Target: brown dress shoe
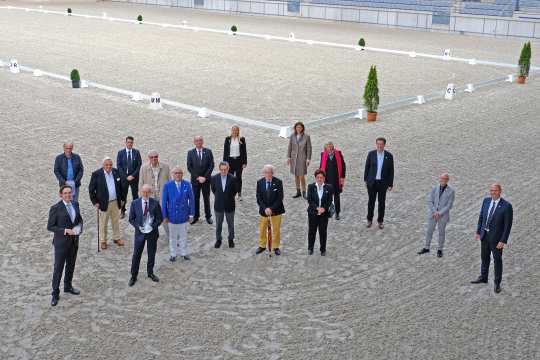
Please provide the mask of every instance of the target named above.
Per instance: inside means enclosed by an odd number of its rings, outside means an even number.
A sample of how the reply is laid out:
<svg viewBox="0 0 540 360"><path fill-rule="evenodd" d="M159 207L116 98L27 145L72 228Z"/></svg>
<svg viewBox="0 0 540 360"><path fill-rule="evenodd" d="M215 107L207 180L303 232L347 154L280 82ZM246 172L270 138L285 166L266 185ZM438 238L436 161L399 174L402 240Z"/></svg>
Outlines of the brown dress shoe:
<svg viewBox="0 0 540 360"><path fill-rule="evenodd" d="M124 241L121 239L117 239L119 240L113 240L113 242L119 246L124 246Z"/></svg>
<svg viewBox="0 0 540 360"><path fill-rule="evenodd" d="M383 229L384 228L384 224L382 223L378 223L378 225L379 229Z"/></svg>
<svg viewBox="0 0 540 360"><path fill-rule="evenodd" d="M107 243L101 243L101 248L102 250L106 250L107 248Z"/></svg>

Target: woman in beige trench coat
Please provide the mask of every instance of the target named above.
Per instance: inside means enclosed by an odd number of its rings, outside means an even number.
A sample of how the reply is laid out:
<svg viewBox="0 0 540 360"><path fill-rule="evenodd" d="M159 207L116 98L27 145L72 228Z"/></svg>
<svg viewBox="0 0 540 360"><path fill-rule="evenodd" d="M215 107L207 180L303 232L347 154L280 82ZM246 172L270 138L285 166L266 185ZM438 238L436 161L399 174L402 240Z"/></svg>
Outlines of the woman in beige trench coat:
<svg viewBox="0 0 540 360"><path fill-rule="evenodd" d="M293 134L290 136L287 154L287 162L290 167L291 174L295 175L296 193L292 198L298 198L302 195L306 200L306 185L305 176L311 160L312 152L311 140L309 135L305 134L305 128L303 122L297 122L294 126Z"/></svg>

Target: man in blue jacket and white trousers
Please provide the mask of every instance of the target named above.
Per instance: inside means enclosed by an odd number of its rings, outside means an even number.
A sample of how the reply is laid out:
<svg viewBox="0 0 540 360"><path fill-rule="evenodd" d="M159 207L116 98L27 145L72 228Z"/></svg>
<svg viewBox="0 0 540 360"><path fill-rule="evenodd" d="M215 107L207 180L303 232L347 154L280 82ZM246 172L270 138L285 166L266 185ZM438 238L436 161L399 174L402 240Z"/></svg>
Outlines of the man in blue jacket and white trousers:
<svg viewBox="0 0 540 360"><path fill-rule="evenodd" d="M500 294L503 268L502 257L503 250L507 243L512 226L513 218L513 209L511 204L501 197L502 188L500 184L496 183L491 185L490 190L491 197L484 198L477 226L475 238L481 242L481 274L479 278L471 282L474 284L487 283L490 263L490 255L493 254L494 266L494 292Z"/></svg>
<svg viewBox="0 0 540 360"><path fill-rule="evenodd" d="M195 215L195 200L192 188L191 183L183 179L183 171L179 166L175 166L172 171L173 180L167 182L164 186L162 194L162 211L164 222L169 224L169 238L170 262L176 261L177 255L177 248L179 248L179 255L186 260L191 260L188 254L187 241L187 222L192 223Z"/></svg>

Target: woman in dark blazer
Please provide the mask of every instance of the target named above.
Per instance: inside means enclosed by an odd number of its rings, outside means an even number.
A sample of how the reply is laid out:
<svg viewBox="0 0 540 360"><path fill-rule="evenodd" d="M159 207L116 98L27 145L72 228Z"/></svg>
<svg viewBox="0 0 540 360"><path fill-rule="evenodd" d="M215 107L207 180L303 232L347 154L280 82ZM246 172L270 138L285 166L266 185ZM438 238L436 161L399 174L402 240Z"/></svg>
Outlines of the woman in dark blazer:
<svg viewBox="0 0 540 360"><path fill-rule="evenodd" d="M247 150L245 138L240 136L240 128L235 124L231 129L231 135L225 138L223 161L229 162L230 173L235 176L238 182L237 186L238 196L238 200L242 201L241 193L242 189L242 173L247 165Z"/></svg>
<svg viewBox="0 0 540 360"><path fill-rule="evenodd" d="M319 233L321 257L326 255L327 226L330 215L330 208L332 204L333 194L333 189L331 185L325 184L326 176L324 171L320 169L315 171L315 183L309 184L307 193L308 207L308 222L309 226L308 237L308 254L312 256L314 247L317 229Z"/></svg>

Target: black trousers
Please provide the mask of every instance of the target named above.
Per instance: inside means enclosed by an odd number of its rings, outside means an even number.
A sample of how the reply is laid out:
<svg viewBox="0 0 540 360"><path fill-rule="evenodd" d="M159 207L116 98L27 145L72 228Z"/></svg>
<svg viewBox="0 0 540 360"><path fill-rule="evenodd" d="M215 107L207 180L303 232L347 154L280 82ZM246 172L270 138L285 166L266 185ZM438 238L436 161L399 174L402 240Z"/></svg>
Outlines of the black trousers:
<svg viewBox="0 0 540 360"><path fill-rule="evenodd" d="M242 179L243 165L240 157L236 158L229 158L230 172L230 173L236 177L238 184L238 194L241 194L242 188Z"/></svg>
<svg viewBox="0 0 540 360"><path fill-rule="evenodd" d="M334 192L333 199L335 207L335 213L338 214L341 212L340 200L340 196L339 189L338 191L336 187L336 191Z"/></svg>
<svg viewBox="0 0 540 360"><path fill-rule="evenodd" d="M377 200L378 204L378 213L377 222L382 224L384 220L385 208L385 202L386 194L388 187L386 184L379 180L375 180L374 184L367 185L368 195L368 207L367 220L371 222L373 220L374 214L375 201Z"/></svg>
<svg viewBox="0 0 540 360"><path fill-rule="evenodd" d="M210 181L208 180L202 184L197 181L192 182L192 186L194 194L195 200L195 212L194 219L199 219L200 215L200 199L201 191L203 198L205 215L206 219L210 219L212 215L210 205Z"/></svg>
<svg viewBox="0 0 540 360"><path fill-rule="evenodd" d="M123 206L121 210L122 212L126 212L127 195L129 191L130 187L131 189L132 196L132 200L138 199L138 182L139 180L140 179L136 178L131 181L126 181L126 183L123 191L126 195L126 201Z"/></svg>
<svg viewBox="0 0 540 360"><path fill-rule="evenodd" d="M54 263L52 285L52 295L60 295L59 286L65 267L64 280L64 290L72 288L72 282L78 249L78 240L74 237L69 237L66 241L60 242L62 243L54 246Z"/></svg>
<svg viewBox="0 0 540 360"><path fill-rule="evenodd" d="M137 278L139 270L140 263L143 251L146 243L147 243L147 253L148 257L147 266L147 274L150 275L154 273L153 270L155 262L155 258L157 246L157 242L158 238L154 235L147 235L142 239L136 239L134 243L134 250L132 258L131 273L132 277Z"/></svg>
<svg viewBox="0 0 540 360"><path fill-rule="evenodd" d="M481 277L487 280L488 278L490 263L490 255L492 254L494 262L494 284L500 284L502 280L503 265L502 258L503 250L496 248L497 241L490 241L488 234L481 241Z"/></svg>
<svg viewBox="0 0 540 360"><path fill-rule="evenodd" d="M313 250L317 231L319 232L320 246L320 251L322 252L326 251L327 233L328 218L326 214L320 215L313 215L309 214L308 217L308 223L309 227L308 234L308 250Z"/></svg>

